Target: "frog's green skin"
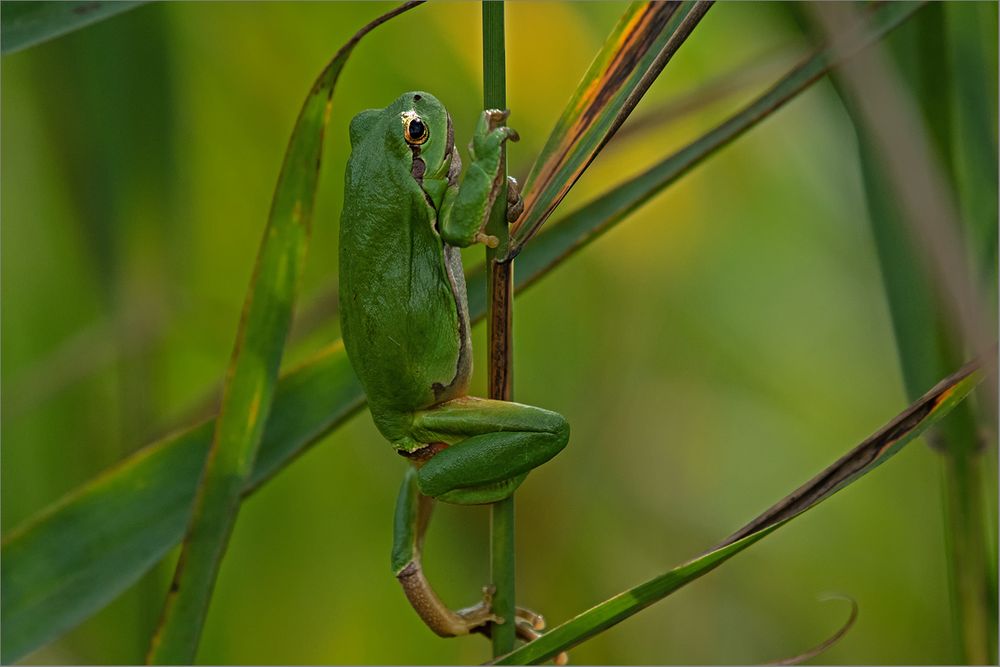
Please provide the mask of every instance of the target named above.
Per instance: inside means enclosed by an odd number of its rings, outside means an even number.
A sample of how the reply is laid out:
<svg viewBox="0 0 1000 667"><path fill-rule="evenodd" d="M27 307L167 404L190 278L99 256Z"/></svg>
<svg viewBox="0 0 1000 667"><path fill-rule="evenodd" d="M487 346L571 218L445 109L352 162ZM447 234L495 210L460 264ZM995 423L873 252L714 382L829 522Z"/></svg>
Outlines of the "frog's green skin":
<svg viewBox="0 0 1000 667"><path fill-rule="evenodd" d="M374 423L395 449L415 462L398 498L392 565L413 605L428 624L441 635L464 634L496 619L489 611L489 600L463 612L451 612L435 597L420 570L420 545L432 498L459 504L489 503L508 497L530 471L558 453L567 444L569 429L564 417L541 408L467 396L472 360L466 288L458 249L479 242L495 245L496 239L481 232L502 184L502 148L505 141L516 139L516 132L501 125L507 114L493 109L483 113L469 148L472 159L460 186L457 182L461 167L449 115L440 102L427 92L406 93L384 109L363 111L350 125L352 152L348 163L340 235L340 305L342 332L349 359L366 392Z"/></svg>

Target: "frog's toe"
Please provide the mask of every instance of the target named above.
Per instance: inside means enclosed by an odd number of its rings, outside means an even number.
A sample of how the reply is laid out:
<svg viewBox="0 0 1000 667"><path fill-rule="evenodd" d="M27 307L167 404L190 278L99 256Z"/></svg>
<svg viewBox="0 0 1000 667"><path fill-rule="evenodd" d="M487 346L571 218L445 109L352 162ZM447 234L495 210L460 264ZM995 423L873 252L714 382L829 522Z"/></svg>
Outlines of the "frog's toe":
<svg viewBox="0 0 1000 667"><path fill-rule="evenodd" d="M519 199L514 203L509 204L506 213L506 219L509 224L513 223L520 217L523 212L524 208L523 200Z"/></svg>
<svg viewBox="0 0 1000 667"><path fill-rule="evenodd" d="M525 642L531 642L542 636L541 630L545 629L545 620L541 615L529 609L518 607L515 614L515 633L518 639ZM553 659L553 663L557 665L568 665L569 658L568 653L564 651L556 655ZM474 632L479 632L488 637L492 636L492 625L487 625L475 628ZM484 589L484 601L492 603L491 591Z"/></svg>
<svg viewBox="0 0 1000 667"><path fill-rule="evenodd" d="M520 184L516 178L508 175L507 178L507 198L509 204L518 199L521 199Z"/></svg>
<svg viewBox="0 0 1000 667"><path fill-rule="evenodd" d="M493 597L495 593L495 587L491 585L483 588L483 595L482 600L473 606L458 610L456 613L467 625L467 632L480 631L484 628L488 628L490 623L503 622L500 618L493 613L492 607Z"/></svg>
<svg viewBox="0 0 1000 667"><path fill-rule="evenodd" d="M545 621L542 616L528 609L518 607L516 611L516 634L519 639L526 642L530 642L535 640L542 636L541 630L545 629ZM553 659L554 664L559 665L564 665L568 664L569 658L568 653L564 651L556 655Z"/></svg>
<svg viewBox="0 0 1000 667"><path fill-rule="evenodd" d="M500 126L509 117L510 113L509 109L502 109L504 110L493 108L495 109L487 109L483 111L487 116L491 125L491 129Z"/></svg>
<svg viewBox="0 0 1000 667"><path fill-rule="evenodd" d="M520 186L515 178L508 176L507 201L506 218L508 223L512 223L519 218L524 209L524 203L520 191Z"/></svg>
<svg viewBox="0 0 1000 667"><path fill-rule="evenodd" d="M546 624L543 616L529 609L521 607L517 607L516 614L518 624L523 624L537 631L545 630Z"/></svg>

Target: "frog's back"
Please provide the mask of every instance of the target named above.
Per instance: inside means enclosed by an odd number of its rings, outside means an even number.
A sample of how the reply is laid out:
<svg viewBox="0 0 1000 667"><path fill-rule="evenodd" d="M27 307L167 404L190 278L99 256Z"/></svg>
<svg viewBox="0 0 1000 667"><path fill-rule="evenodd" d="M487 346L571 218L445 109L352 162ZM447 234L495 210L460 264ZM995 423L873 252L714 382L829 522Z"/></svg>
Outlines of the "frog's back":
<svg viewBox="0 0 1000 667"><path fill-rule="evenodd" d="M352 153L348 164L340 234L340 308L343 338L351 362L366 391L375 423L390 441L405 436L411 412L466 393L471 366L465 286L458 251L444 246L434 227L435 213L410 172L411 158L407 155L386 156L386 115L381 112L363 112L352 124ZM365 114L380 114L365 120Z"/></svg>

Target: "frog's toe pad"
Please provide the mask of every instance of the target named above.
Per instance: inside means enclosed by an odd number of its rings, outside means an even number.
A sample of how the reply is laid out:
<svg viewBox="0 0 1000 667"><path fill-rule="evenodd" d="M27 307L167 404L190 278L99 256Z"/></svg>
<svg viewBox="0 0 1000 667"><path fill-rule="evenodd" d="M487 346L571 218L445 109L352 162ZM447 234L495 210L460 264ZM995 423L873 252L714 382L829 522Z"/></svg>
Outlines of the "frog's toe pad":
<svg viewBox="0 0 1000 667"><path fill-rule="evenodd" d="M509 116L510 110L493 109L486 109L483 113L487 118L489 131L491 131L503 125Z"/></svg>
<svg viewBox="0 0 1000 667"><path fill-rule="evenodd" d="M524 202L520 192L520 186L515 178L508 176L506 219L508 223L512 223L519 218L524 209Z"/></svg>
<svg viewBox="0 0 1000 667"><path fill-rule="evenodd" d="M542 636L541 630L545 629L545 621L542 616L528 609L518 607L516 611L516 634L519 639L526 642L530 642L535 640ZM569 658L568 654L564 650L552 659L555 665L564 665L568 664Z"/></svg>

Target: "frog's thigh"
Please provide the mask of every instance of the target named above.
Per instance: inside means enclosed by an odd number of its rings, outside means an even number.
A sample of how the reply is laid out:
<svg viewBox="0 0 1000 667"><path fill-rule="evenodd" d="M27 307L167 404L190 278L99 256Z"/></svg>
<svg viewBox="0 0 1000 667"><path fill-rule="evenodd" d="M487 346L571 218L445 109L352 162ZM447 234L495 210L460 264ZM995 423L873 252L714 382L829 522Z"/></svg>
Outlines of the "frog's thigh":
<svg viewBox="0 0 1000 667"><path fill-rule="evenodd" d="M561 451L568 441L569 427L565 419L557 413L532 406L508 402L466 397L445 403L415 415L414 426L420 440L430 442L437 440L455 444L437 454L421 467L418 478L422 493L437 497L454 490L493 485L519 476L544 463ZM443 500L460 503L459 497L451 494Z"/></svg>

